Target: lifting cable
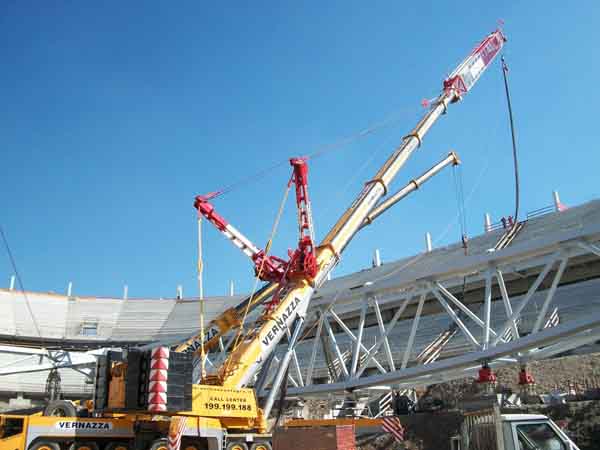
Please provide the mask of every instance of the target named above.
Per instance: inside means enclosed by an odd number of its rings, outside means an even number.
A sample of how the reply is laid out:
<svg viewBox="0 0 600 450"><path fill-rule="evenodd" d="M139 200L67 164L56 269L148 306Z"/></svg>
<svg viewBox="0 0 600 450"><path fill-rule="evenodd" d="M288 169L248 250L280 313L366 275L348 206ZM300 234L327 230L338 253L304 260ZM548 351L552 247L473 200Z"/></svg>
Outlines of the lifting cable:
<svg viewBox="0 0 600 450"><path fill-rule="evenodd" d="M202 217L199 213L197 222L198 228L198 262L197 267L198 287L199 295L200 317L201 355L200 353L201 361L201 377L202 379L206 378L206 360L205 337L205 304L203 284L203 272L204 268L203 259L202 230Z"/></svg>
<svg viewBox="0 0 600 450"><path fill-rule="evenodd" d="M308 160L313 160L331 152L341 149L343 147L393 125L401 121L407 111L414 109L406 107L395 113L390 114L387 118L360 131L330 143L320 145L311 153L304 157ZM244 177L211 193L211 198L215 198L240 188L243 186L262 179L268 174L274 170L289 164L289 159L285 159ZM395 117L401 113L403 117Z"/></svg>
<svg viewBox="0 0 600 450"><path fill-rule="evenodd" d="M514 169L515 185L515 211L514 215L513 228L517 225L518 219L520 200L520 190L519 175L517 153L517 147L515 131L509 87L508 76L509 69L506 63L504 55L502 55L501 58L502 70L507 104L509 119L512 143L512 148Z"/></svg>
<svg viewBox="0 0 600 450"><path fill-rule="evenodd" d="M463 180L461 167L457 165L453 165L453 174L454 186L457 204L458 214L458 218L460 229L462 245L467 255L468 245L468 240L466 216L466 208L465 204Z"/></svg>
<svg viewBox="0 0 600 450"><path fill-rule="evenodd" d="M479 189L490 166L490 145L485 145L486 151L486 159L475 180L472 187L464 200L465 207L470 203L474 195ZM382 281L394 276L408 268L416 264L424 258L428 253L424 252L414 256L401 265L382 275L370 281L374 283ZM448 234L460 219L457 214L446 225L433 241L433 245L439 244ZM338 290L335 294L333 299L321 313L327 315L330 310L334 307L339 297L341 298L342 290ZM317 320L309 327L305 329L300 341L307 339L309 335L317 326ZM497 124L492 133L493 137L498 135L498 126ZM464 277L463 286L467 280Z"/></svg>
<svg viewBox="0 0 600 450"><path fill-rule="evenodd" d="M279 223L282 216L291 186L291 183L287 183L285 191L281 202L268 240L264 250L265 256L262 261L258 271L256 274L252 291L248 301L233 345L231 348L231 352L235 351L241 335L243 331L244 324L248 316L250 305L252 305L254 296L255 296L258 289L258 284L263 271L265 262L272 246L273 240L276 234ZM224 373L228 372L231 360L229 360Z"/></svg>
<svg viewBox="0 0 600 450"><path fill-rule="evenodd" d="M423 252L409 259L403 264L380 276L372 280L373 283L379 282L388 279L393 276L412 266L425 257L429 253ZM465 199L465 204L469 204L474 194L478 190L489 167L489 159L487 159L484 165L481 169L471 189ZM456 224L458 217L454 215L454 218L448 222L444 228L433 241L434 246L443 240Z"/></svg>
<svg viewBox="0 0 600 450"><path fill-rule="evenodd" d="M44 346L43 337L40 330L37 320L34 314L32 309L23 284L22 279L18 270L13 254L9 245L8 241L3 228L0 224L0 233L11 264L16 277L30 315L36 331L41 341L43 348Z"/></svg>

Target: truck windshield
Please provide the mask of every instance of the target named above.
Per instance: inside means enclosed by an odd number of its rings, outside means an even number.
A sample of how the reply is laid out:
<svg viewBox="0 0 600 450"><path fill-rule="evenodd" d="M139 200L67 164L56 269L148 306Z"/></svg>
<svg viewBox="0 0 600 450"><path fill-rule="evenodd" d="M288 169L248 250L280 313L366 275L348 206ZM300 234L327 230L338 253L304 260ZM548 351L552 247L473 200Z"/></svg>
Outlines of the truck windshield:
<svg viewBox="0 0 600 450"><path fill-rule="evenodd" d="M0 417L0 439L8 438L21 433L23 430L23 425L24 419L20 418L8 418Z"/></svg>
<svg viewBox="0 0 600 450"><path fill-rule="evenodd" d="M517 425L517 430L519 446L519 450L566 450L565 444L552 428L546 423L539 423L535 424L525 424Z"/></svg>

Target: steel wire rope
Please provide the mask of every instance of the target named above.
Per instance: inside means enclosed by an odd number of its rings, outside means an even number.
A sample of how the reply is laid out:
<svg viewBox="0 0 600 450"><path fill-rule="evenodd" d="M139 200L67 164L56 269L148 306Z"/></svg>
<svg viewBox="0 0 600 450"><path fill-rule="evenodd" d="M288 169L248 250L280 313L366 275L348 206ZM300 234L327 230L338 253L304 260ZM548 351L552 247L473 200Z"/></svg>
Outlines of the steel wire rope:
<svg viewBox="0 0 600 450"><path fill-rule="evenodd" d="M390 114L380 122L370 126L359 132L329 144L323 145L318 149L308 155L308 158L314 160L328 153L336 150L350 143L354 142L375 132L393 125L397 123L405 117L399 117L394 118L393 115L402 113L403 116L408 112L412 112L416 108L413 106L403 108L395 113Z"/></svg>
<svg viewBox="0 0 600 450"><path fill-rule="evenodd" d="M335 291L334 298L321 312L321 314L325 315L329 313L334 306L341 294L345 289ZM301 342L307 338L309 333L317 326L319 320L317 320L312 323L311 327L306 329L303 334L298 340L298 342Z"/></svg>
<svg viewBox="0 0 600 450"><path fill-rule="evenodd" d="M407 107L395 113L390 114L386 119L367 128L355 134L339 140L330 144L326 144L321 146L315 151L307 156L307 159L316 159L326 154L339 149L346 145L363 138L377 131L385 128L399 122L402 118L398 117L394 118L393 114L405 113L410 110L414 110L414 107ZM286 160L272 165L266 169L260 171L243 179L233 183L223 189L216 191L217 196L223 195L233 190L246 182L251 181L289 162L290 161ZM245 309L242 321L232 348L232 352L236 347L251 305L258 286L259 275L256 275L251 295ZM265 256L269 252L272 242L272 238L279 223L289 191L290 185L288 185L273 228L271 237L268 241L265 250ZM361 167L360 171L364 170L373 160L383 147L381 145ZM263 272L264 259L259 270L259 274ZM347 183L345 190L348 188L350 183ZM388 138L385 143L392 139ZM226 371L230 368L228 364ZM355 179L357 175L353 177Z"/></svg>
<svg viewBox="0 0 600 450"><path fill-rule="evenodd" d="M335 195L338 201L342 194L348 191L350 187L367 167L372 163L375 158L382 150L393 139L392 135L386 139L384 143L380 145L377 149L361 166L344 186L342 189L337 190ZM333 301L327 305L327 308L322 312L325 314L329 312L333 307L337 299L341 293L341 291L337 291ZM316 325L316 322L307 329L303 335L298 341L303 341Z"/></svg>
<svg viewBox="0 0 600 450"><path fill-rule="evenodd" d="M390 142L397 136L391 135L386 138L383 143L377 146L375 151L362 163L358 170L356 170L350 178L344 185L341 189L337 190L335 194L335 202L340 201L343 194L345 194L361 175L373 162L377 156L381 153L383 149L387 148ZM333 199L330 203L333 203Z"/></svg>
<svg viewBox="0 0 600 450"><path fill-rule="evenodd" d="M22 279L12 252L2 225L0 225L0 233L11 264L18 282L21 291L33 323L39 338L40 338L43 348L44 346L44 340L42 335L36 318L31 307L29 300L26 293ZM15 333L17 331L15 327ZM16 328L16 322L15 325Z"/></svg>
<svg viewBox="0 0 600 450"><path fill-rule="evenodd" d="M263 271L265 262L271 248L272 244L274 238L287 201L288 195L291 188L291 182L288 182L274 222L272 227L271 232L264 251L265 257L262 261L258 271L256 274L252 290L243 315L233 346L231 348L231 352L235 351L241 335L244 330L244 324L254 297L258 288L258 282ZM228 373L231 362L231 358L228 358L228 363L225 369L224 373Z"/></svg>
<svg viewBox="0 0 600 450"><path fill-rule="evenodd" d="M462 173L460 166L455 165L452 172L454 181L455 193L456 197L458 214L461 236L464 240L467 236L466 209L465 205L464 192Z"/></svg>
<svg viewBox="0 0 600 450"><path fill-rule="evenodd" d="M513 228L517 226L520 202L520 191L519 174L517 152L516 136L513 117L512 107L509 87L508 76L509 69L506 63L504 55L502 55L501 59L503 78L510 126L512 145L513 163L514 167L515 189L515 211L514 215Z"/></svg>
<svg viewBox="0 0 600 450"><path fill-rule="evenodd" d="M463 200L463 206L469 204L475 192L479 187L489 167L490 161L490 151L491 147L489 143L492 141L487 141L486 150L486 157L484 165L480 171L473 186L465 200L463 192L462 196ZM392 276L416 263L426 255L424 252L410 259L403 265L380 277L373 280L375 282L384 280ZM435 245L444 238L460 219L460 211L446 226L442 232L433 240ZM303 341L316 325L316 321L310 328L305 331L299 341ZM359 137L371 134L368 129L355 135ZM319 152L313 152L315 158L320 156L330 150ZM339 296L337 295L327 309L329 311ZM344 145L352 141L348 137L343 144ZM497 124L493 134L497 135ZM253 290L252 299L256 286L256 282ZM278 168L283 162L277 165ZM383 123L387 126L387 121ZM373 155L370 159L371 161L374 157ZM368 164L361 166L364 168ZM465 230L466 228L466 218L465 220ZM382 126L377 127L382 129Z"/></svg>
<svg viewBox="0 0 600 450"><path fill-rule="evenodd" d="M475 192L479 187L485 174L489 168L491 160L490 161L491 145L488 143L494 141L491 138L486 146L485 155L485 162L466 198L464 198L464 190L462 197L464 206L469 204ZM384 280L413 265L426 256L426 253L421 253L408 260L405 264L382 276L373 280L375 282ZM441 233L439 233L433 241L434 246L444 239L446 236L460 220L460 212L458 212L445 226ZM317 321L315 321L310 328L306 330L301 339L302 340L306 339L308 335L317 325ZM500 126L496 123L491 134L493 137L497 137ZM325 310L328 311L333 307L341 292L334 297L334 299Z"/></svg>
<svg viewBox="0 0 600 450"><path fill-rule="evenodd" d="M480 186L483 180L485 174L489 168L491 160L490 158L491 148L490 142L493 140L491 139L487 141L485 156L485 162L476 179L464 202L467 206L471 201L473 196ZM427 255L427 253L421 253L408 260L405 264L380 277L374 279L373 282L378 282L386 279L411 266ZM434 246L444 239L451 230L459 222L459 214L457 213L447 224L442 231L442 232L437 235L433 242ZM492 133L492 136L497 136L499 126L497 123Z"/></svg>
<svg viewBox="0 0 600 450"><path fill-rule="evenodd" d="M433 240L434 245L441 241L460 220L461 222L461 230L466 234L466 207L470 202L476 190L479 188L484 176L488 169L491 161L490 157L491 149L490 143L494 139L489 139L486 147L484 164L466 198L464 196L464 189L462 181L462 173L460 176L460 186L455 186L459 201L459 210L452 220L447 224L441 233ZM426 255L426 253L422 253L410 259L403 265L380 277L372 281L377 282L388 278L407 268L416 263ZM305 332L300 340L305 340L310 332L317 326L317 320ZM331 309L342 292L338 292L333 301L328 305L327 312ZM492 136L497 137L499 128L498 122L493 129ZM461 218L461 208L462 210L462 221ZM455 183L457 182L455 177Z"/></svg>
<svg viewBox="0 0 600 450"><path fill-rule="evenodd" d="M344 186L344 187L336 191L335 197L339 201L342 194L348 191L350 187L367 167L372 163L375 158L388 144L395 136L390 136L385 140L383 144L379 145L375 151L371 155L361 166ZM336 291L334 298L321 313L327 314L333 307L342 291ZM317 320L307 329L299 339L299 342L304 340L307 336L314 328L316 325Z"/></svg>
<svg viewBox="0 0 600 450"><path fill-rule="evenodd" d="M314 160L324 155L337 150L353 142L357 141L399 122L403 119L405 114L413 110L414 106L402 108L389 114L382 120L373 124L358 132L329 143L318 145L314 151L305 156L306 158ZM289 163L288 159L274 163L263 169L257 171L225 186L213 192L212 199L224 195L245 185L259 180L272 171ZM401 114L401 117L395 117Z"/></svg>
<svg viewBox="0 0 600 450"><path fill-rule="evenodd" d="M417 255L411 259L405 264L380 277L372 281L374 282L378 282L388 278L409 267L414 264L427 255L427 253L422 253ZM459 215L458 212L446 226L441 233L439 233L433 242L434 245L441 241L459 221ZM483 176L489 167L489 161L481 170L479 174L478 179L465 200L467 205L475 191L479 186L483 178Z"/></svg>
<svg viewBox="0 0 600 450"><path fill-rule="evenodd" d="M341 139L330 144L326 144L319 146L317 150L309 154L306 159L316 159L324 155L376 132L399 122L402 118L398 117L394 118L393 114L405 113L414 109L414 107L406 107L395 113L390 114L386 119L350 136ZM228 193L240 186L246 182L251 181L290 162L286 160L274 164L267 168L233 183L222 189L216 191L215 197ZM347 190L351 184L357 177L374 159L391 138L388 138L384 144L379 147L361 167L359 170L338 194ZM232 349L237 345L239 334L243 329L243 324L247 316L249 308L257 289L258 277L255 277L255 281L250 298L245 310L241 326ZM265 252L267 255L273 240L269 239ZM282 203L285 204L289 191L289 184ZM276 221L278 225L282 212L281 206ZM261 274L263 267L264 259L259 272Z"/></svg>

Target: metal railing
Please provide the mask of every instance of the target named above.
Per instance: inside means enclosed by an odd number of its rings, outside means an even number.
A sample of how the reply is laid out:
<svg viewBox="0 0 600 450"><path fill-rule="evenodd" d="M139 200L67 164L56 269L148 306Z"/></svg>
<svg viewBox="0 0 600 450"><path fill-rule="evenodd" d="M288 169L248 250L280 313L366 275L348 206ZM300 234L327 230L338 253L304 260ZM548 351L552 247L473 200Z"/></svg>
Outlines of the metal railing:
<svg viewBox="0 0 600 450"><path fill-rule="evenodd" d="M527 220L538 217L555 212L556 212L556 209L554 205L551 205L531 211L527 212L526 219Z"/></svg>

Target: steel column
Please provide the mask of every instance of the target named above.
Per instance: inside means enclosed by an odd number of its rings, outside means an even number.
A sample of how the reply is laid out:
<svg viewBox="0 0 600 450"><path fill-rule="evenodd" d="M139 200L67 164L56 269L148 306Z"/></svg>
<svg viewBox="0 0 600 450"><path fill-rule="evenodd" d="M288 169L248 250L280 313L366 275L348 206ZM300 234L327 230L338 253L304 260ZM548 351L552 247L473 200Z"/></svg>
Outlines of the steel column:
<svg viewBox="0 0 600 450"><path fill-rule="evenodd" d="M292 361L294 365L294 368L297 374L298 378L298 382L296 383L300 385L300 386L304 386L304 383L299 363L297 355L295 348L292 351ZM291 334L288 327L286 330L288 341L289 343L291 338ZM289 378L293 381L293 379L290 374Z"/></svg>
<svg viewBox="0 0 600 450"><path fill-rule="evenodd" d="M264 417L268 418L274 403L275 399L288 368L293 351L297 342L305 319L301 316L298 316L294 322L294 329L286 352L279 367L275 380L274 380L263 410Z"/></svg>
<svg viewBox="0 0 600 450"><path fill-rule="evenodd" d="M416 312L413 321L409 337L407 344L402 361L401 368L402 369L406 368L412 349L415 337L423 307L426 296L426 292L423 292L420 297Z"/></svg>
<svg viewBox="0 0 600 450"><path fill-rule="evenodd" d="M432 286L432 291L435 293L437 291L442 293L453 303L470 318L480 327L485 330L485 324L483 320L482 320L465 305L460 301L439 282L435 282L435 286ZM490 333L495 336L497 335L494 330L490 329Z"/></svg>
<svg viewBox="0 0 600 450"><path fill-rule="evenodd" d="M367 307L366 303L363 303L360 314L359 324L356 339L352 361L351 368L351 374L353 377L356 373L359 357L360 352L362 344L363 331L365 322L366 312Z"/></svg>
<svg viewBox="0 0 600 450"><path fill-rule="evenodd" d="M272 363L275 358L275 351L269 355L269 356L265 362L262 369L259 373L257 380L254 386L255 390L257 394L263 391L266 387L266 383Z"/></svg>
<svg viewBox="0 0 600 450"><path fill-rule="evenodd" d="M497 336L493 344L496 345L507 330L512 326L512 322L516 321L522 311L527 305L530 300L553 266L560 252L557 252L552 255L550 260L536 279L526 294L522 301L513 313L507 320L504 326Z"/></svg>
<svg viewBox="0 0 600 450"><path fill-rule="evenodd" d="M306 385L311 385L313 377L314 367L318 350L319 343L321 336L323 324L326 315L323 312L319 313L319 318L315 335L308 367L306 377Z"/></svg>
<svg viewBox="0 0 600 450"><path fill-rule="evenodd" d="M484 325L483 340L483 348L484 350L488 348L490 342L491 308L491 280L492 280L490 271L488 270L485 275L484 317L485 321Z"/></svg>
<svg viewBox="0 0 600 450"><path fill-rule="evenodd" d="M505 308L507 319L511 318L513 313L512 306L510 301L505 283L502 272L498 269L496 269L496 276ZM510 323L512 330L513 339L518 339L519 335L518 328L515 320L511 320Z"/></svg>
<svg viewBox="0 0 600 450"><path fill-rule="evenodd" d="M390 371L396 371L395 366L391 350L387 336L381 313L377 299L373 297L373 306L375 310L377 320L386 355L390 369Z"/></svg>
<svg viewBox="0 0 600 450"><path fill-rule="evenodd" d="M479 349L480 345L479 343L458 316L441 296L437 289L431 289L434 295L442 306L453 320L459 327L465 336L470 342L475 349Z"/></svg>
<svg viewBox="0 0 600 450"><path fill-rule="evenodd" d="M335 350L337 358L340 364L340 366L343 372L345 377L348 377L349 375L343 356L337 343L337 341L330 324L326 319L324 325Z"/></svg>
<svg viewBox="0 0 600 450"><path fill-rule="evenodd" d="M345 324L333 309L330 309L330 314L343 330L351 339L353 342L357 342L357 338L347 325ZM386 373L386 370L379 362L375 360L375 364L382 373ZM364 344L360 343L360 347L366 354L370 350L366 348Z"/></svg>
<svg viewBox="0 0 600 450"><path fill-rule="evenodd" d="M560 280L565 269L567 264L568 258L564 257L561 261L558 269L553 280L551 287L547 295L532 331L532 333L537 333L539 330L543 322L549 306L553 298L557 288Z"/></svg>
<svg viewBox="0 0 600 450"><path fill-rule="evenodd" d="M600 248L595 245L585 242L581 241L577 243L580 247L595 254L595 255L600 257Z"/></svg>
<svg viewBox="0 0 600 450"><path fill-rule="evenodd" d="M398 309L392 318L385 333L386 339L395 326L400 317L407 307L410 300L408 297ZM383 346L383 341L381 338L372 349L368 353L367 358L364 363L358 371L356 377L357 379L361 375L368 366L371 360L373 360L382 344Z"/></svg>

